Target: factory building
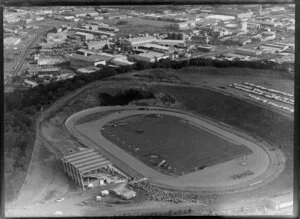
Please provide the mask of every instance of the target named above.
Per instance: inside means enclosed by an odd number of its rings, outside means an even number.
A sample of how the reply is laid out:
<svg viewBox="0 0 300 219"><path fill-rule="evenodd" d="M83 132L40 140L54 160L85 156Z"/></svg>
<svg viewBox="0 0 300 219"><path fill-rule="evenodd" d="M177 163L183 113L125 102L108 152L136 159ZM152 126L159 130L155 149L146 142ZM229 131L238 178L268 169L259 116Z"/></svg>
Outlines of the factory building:
<svg viewBox="0 0 300 219"><path fill-rule="evenodd" d="M81 186L83 190L88 187L93 187L100 186L103 181L107 180L108 176L104 174L101 170L106 168L113 167L110 161L93 149L85 149L80 151L70 154L61 159L64 171L79 185Z"/></svg>
<svg viewBox="0 0 300 219"><path fill-rule="evenodd" d="M96 16L92 18L95 20L103 20L105 18L102 16Z"/></svg>
<svg viewBox="0 0 300 219"><path fill-rule="evenodd" d="M259 47L263 52L272 53L281 52L287 50L289 47L289 45L282 43L268 43L270 44L265 44Z"/></svg>
<svg viewBox="0 0 300 219"><path fill-rule="evenodd" d="M96 72L100 70L102 68L99 68L95 66L87 66L89 67L80 68L75 71L78 73L83 74L87 74Z"/></svg>
<svg viewBox="0 0 300 219"><path fill-rule="evenodd" d="M115 19L126 19L129 17L127 15L123 15L118 13L111 13L103 15L104 19L108 20Z"/></svg>
<svg viewBox="0 0 300 219"><path fill-rule="evenodd" d="M262 37L262 41L274 40L276 37L276 33L274 32L263 32L261 33Z"/></svg>
<svg viewBox="0 0 300 219"><path fill-rule="evenodd" d="M135 49L136 49L140 46L148 43L155 42L157 39L154 37L150 36L146 36L144 37L136 37L128 39L127 40L128 43Z"/></svg>
<svg viewBox="0 0 300 219"><path fill-rule="evenodd" d="M209 52L213 50L214 50L215 47L208 45L199 45L198 44L197 49L204 52Z"/></svg>
<svg viewBox="0 0 300 219"><path fill-rule="evenodd" d="M107 65L105 64L113 58L96 54L95 54L88 56L81 55L77 54L74 54L70 55L70 66L75 69L82 68L90 66Z"/></svg>
<svg viewBox="0 0 300 219"><path fill-rule="evenodd" d="M94 38L93 34L86 33L82 32L76 32L75 35L79 36L82 40L86 41L89 40L93 40L93 36Z"/></svg>
<svg viewBox="0 0 300 219"><path fill-rule="evenodd" d="M115 36L115 34L110 32L104 31L94 30L88 29L86 29L90 27L88 25L84 27L87 27L85 28L72 28L72 30L81 32L85 33L89 33L95 35L101 35L99 36L103 35L110 36L110 37Z"/></svg>
<svg viewBox="0 0 300 219"><path fill-rule="evenodd" d="M258 23L248 22L247 27L247 29L252 30L259 29L260 28L260 24Z"/></svg>
<svg viewBox="0 0 300 219"><path fill-rule="evenodd" d="M4 45L7 46L14 46L20 43L21 42L21 38L10 37L6 37L4 40Z"/></svg>
<svg viewBox="0 0 300 219"><path fill-rule="evenodd" d="M165 53L170 51L170 47L166 46L163 46L151 43L147 43L147 44L142 45L138 47L138 49L142 49L151 51Z"/></svg>
<svg viewBox="0 0 300 219"><path fill-rule="evenodd" d="M186 44L185 40L174 40L163 39L159 40L156 40L156 43L160 45L167 46L174 46L178 47L182 46L186 46Z"/></svg>
<svg viewBox="0 0 300 219"><path fill-rule="evenodd" d="M116 58L114 59L110 62L114 65L120 66L124 66L133 65L134 63L135 62L131 62L126 59L122 58Z"/></svg>
<svg viewBox="0 0 300 219"><path fill-rule="evenodd" d="M168 33L167 34L167 38L165 39L178 40L185 40L186 38L186 34L182 32L170 32Z"/></svg>
<svg viewBox="0 0 300 219"><path fill-rule="evenodd" d="M80 49L76 51L76 55L77 54L85 56L89 56L92 55L97 54L97 52L92 50L84 49Z"/></svg>
<svg viewBox="0 0 300 219"><path fill-rule="evenodd" d="M76 17L85 17L87 16L94 17L99 15L99 13L95 11L90 10L92 11L79 11L81 10L72 12L71 16L72 15Z"/></svg>
<svg viewBox="0 0 300 219"><path fill-rule="evenodd" d="M134 56L134 59L138 61L142 61L150 63L153 63L160 60L160 59L164 59L169 57L169 56L162 53L153 52L151 51L147 51L149 52L142 53Z"/></svg>
<svg viewBox="0 0 300 219"><path fill-rule="evenodd" d="M59 64L64 62L66 60L61 56L38 56L36 58L37 60L37 64L40 65L54 65Z"/></svg>
<svg viewBox="0 0 300 219"><path fill-rule="evenodd" d="M184 21L186 22L175 23L173 26L178 29L180 30L184 30L191 29L196 27L196 21Z"/></svg>
<svg viewBox="0 0 300 219"><path fill-rule="evenodd" d="M250 49L240 48L236 50L235 51L236 55L237 54L249 56L254 56L262 54L262 51L258 50Z"/></svg>
<svg viewBox="0 0 300 219"><path fill-rule="evenodd" d="M86 46L87 44L89 50L99 50L103 48L107 43L108 45L108 41L104 40L100 40L102 41L91 41L86 43Z"/></svg>

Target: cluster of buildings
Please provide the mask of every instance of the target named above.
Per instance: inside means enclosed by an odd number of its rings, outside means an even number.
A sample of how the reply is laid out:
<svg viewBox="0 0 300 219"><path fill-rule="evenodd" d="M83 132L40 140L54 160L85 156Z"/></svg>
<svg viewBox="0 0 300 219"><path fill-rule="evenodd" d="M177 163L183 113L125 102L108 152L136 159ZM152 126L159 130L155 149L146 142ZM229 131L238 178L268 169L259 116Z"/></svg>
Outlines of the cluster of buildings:
<svg viewBox="0 0 300 219"><path fill-rule="evenodd" d="M294 10L288 5L251 5L247 7L243 5L226 5L221 7L217 6L201 6L143 12L132 9L123 9L104 7L99 8L85 7L80 8L76 7L60 8L56 10L36 9L30 11L23 9L19 9L4 12L4 19L7 24L16 20L37 19L59 19L65 21L65 25L60 26L48 33L40 45L41 49L32 57L32 61L38 66L45 68L60 68L61 64L68 66L68 71L63 71L56 75L48 75L54 80L62 80L79 73L90 73L95 72L107 65L113 67L131 65L138 61L152 63L164 59L178 60L208 54L206 57L234 60L233 59L249 60L257 58L263 58L266 53L268 57L272 55L275 61L277 56L282 60L289 60L292 56L294 49L293 43L286 43L280 39L292 34L295 28L295 19L291 14ZM140 19L151 19L158 22L166 21L170 24L166 26L168 31L151 34L145 32L125 37L121 34L122 30L111 23L117 25L117 21L109 22L120 19L125 20L136 16ZM19 34L27 28L35 28L31 23L12 28L8 24L4 28L5 35L4 40L4 46L14 46L19 44L23 38ZM46 76L41 76L42 72L35 74L28 74L26 79L35 82L45 79L42 83L46 83ZM46 53L41 50L56 50L60 48L61 52L55 53ZM225 47L232 49L228 52L220 51ZM60 74L65 75L60 78ZM209 56L211 52L215 53Z"/></svg>

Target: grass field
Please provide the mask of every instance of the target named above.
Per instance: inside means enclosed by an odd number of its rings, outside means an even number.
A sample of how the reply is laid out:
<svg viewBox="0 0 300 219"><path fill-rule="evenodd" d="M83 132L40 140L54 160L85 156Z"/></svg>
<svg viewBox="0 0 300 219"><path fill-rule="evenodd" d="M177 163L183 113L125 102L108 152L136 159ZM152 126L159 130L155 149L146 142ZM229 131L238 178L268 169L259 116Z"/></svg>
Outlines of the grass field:
<svg viewBox="0 0 300 219"><path fill-rule="evenodd" d="M159 21L146 19L134 17L135 18L130 18L122 20L127 22L127 24L119 25L117 24L120 20L105 21L105 23L118 27L121 30L117 33L122 36L125 36L129 34L135 35L136 34L143 33L147 32L149 34L158 33L164 33L168 31L169 30L173 30L169 27L171 23L172 22L163 21Z"/></svg>
<svg viewBox="0 0 300 219"><path fill-rule="evenodd" d="M151 115L134 116L128 117L121 120L115 121L119 124L124 124L115 127L110 124L106 124L103 135L108 139L125 150L130 152L143 162L156 167L162 160L166 160L167 166L160 169L165 169L165 173L172 173L176 174L194 172L196 167L199 169L218 164L253 152L245 146L235 145L221 138L184 121L181 119L173 116L150 114ZM143 130L143 133L137 133L137 130ZM166 171L168 165L170 168Z"/></svg>

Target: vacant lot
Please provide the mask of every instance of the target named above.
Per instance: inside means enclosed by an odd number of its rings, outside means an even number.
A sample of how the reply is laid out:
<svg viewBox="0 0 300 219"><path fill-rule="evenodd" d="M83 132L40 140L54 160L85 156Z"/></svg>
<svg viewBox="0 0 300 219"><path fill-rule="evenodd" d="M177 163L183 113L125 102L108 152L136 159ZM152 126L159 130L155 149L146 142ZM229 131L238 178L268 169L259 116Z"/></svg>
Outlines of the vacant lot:
<svg viewBox="0 0 300 219"><path fill-rule="evenodd" d="M220 163L251 153L251 150L245 146L235 145L215 135L186 122L177 117L164 115L158 116L154 114L145 116L133 116L116 122L124 124L115 127L108 123L105 127L104 136L125 150L131 152L137 157L144 162L156 166L164 159L170 167L169 171L177 174L195 171L195 166L199 169ZM138 130L142 130L142 133L138 133Z"/></svg>
<svg viewBox="0 0 300 219"><path fill-rule="evenodd" d="M123 36L130 34L135 35L141 33L146 33L150 34L157 33L164 33L168 31L173 29L169 27L172 23L170 22L145 19L134 17L135 18L130 18L122 20L118 20L106 21L104 22L117 27L121 30L117 34ZM124 24L120 23L122 25L117 24L121 21L125 21Z"/></svg>

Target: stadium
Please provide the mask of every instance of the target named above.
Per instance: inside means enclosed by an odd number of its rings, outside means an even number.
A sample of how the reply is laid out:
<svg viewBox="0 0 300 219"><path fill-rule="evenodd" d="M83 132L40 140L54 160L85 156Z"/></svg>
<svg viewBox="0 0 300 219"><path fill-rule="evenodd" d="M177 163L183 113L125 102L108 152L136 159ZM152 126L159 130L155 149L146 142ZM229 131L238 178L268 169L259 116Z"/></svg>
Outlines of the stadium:
<svg viewBox="0 0 300 219"><path fill-rule="evenodd" d="M151 184L168 189L183 191L194 191L207 193L244 191L265 185L278 176L284 168L285 158L281 151L272 149L267 143L234 129L230 126L188 113L184 111L162 107L115 106L111 107L95 107L75 113L65 121L66 128L76 140L90 149L94 150L103 155L107 159L101 158L100 166L89 159L87 154L84 159L94 170L103 166L103 160L109 160L108 165L118 171L128 179L133 177L139 179L146 178ZM83 169L87 172L89 167ZM92 154L91 160L96 155Z"/></svg>

